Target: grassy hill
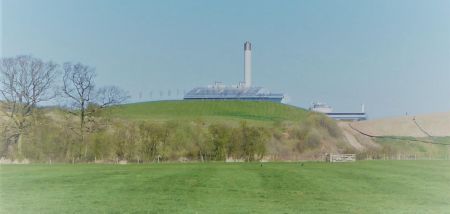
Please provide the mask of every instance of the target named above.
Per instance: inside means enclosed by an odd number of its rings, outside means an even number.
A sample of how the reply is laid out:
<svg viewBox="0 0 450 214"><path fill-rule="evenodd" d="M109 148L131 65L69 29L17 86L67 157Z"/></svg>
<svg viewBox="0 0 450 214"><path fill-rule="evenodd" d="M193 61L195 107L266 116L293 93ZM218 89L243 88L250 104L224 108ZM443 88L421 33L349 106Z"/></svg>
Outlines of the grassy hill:
<svg viewBox="0 0 450 214"><path fill-rule="evenodd" d="M337 127L336 122L321 114L310 112L297 107L272 102L228 101L159 101L152 102L125 104L104 109L95 117L96 123L90 123L89 143L88 154L85 159L92 160L99 156L108 161L115 160L117 153L130 161L136 161L136 154L144 150L142 142L148 137L144 134L148 131L152 137L161 137L165 142L160 151L166 160L189 157L189 161L198 159L201 148L201 154L217 152L211 145L213 131L217 128L226 145L224 148L231 152L230 146L237 141L234 137L244 129L241 122L246 120L249 127L259 128L264 137L266 159L283 160L305 159L312 160L321 159L324 153L358 153L362 157L373 156L377 157L392 156L399 154L413 154L422 159L430 157L442 159L450 156L450 151L447 147L450 143L450 137L440 137L446 129L448 121L441 115L433 115L432 120L427 117L404 118L346 123L341 121ZM25 139L26 157L32 160L47 161L51 153L54 161L66 161L70 160L64 151L71 145L84 146L78 143L78 138L72 129L77 126L78 118L59 108L41 108L47 117L42 117L40 122ZM0 155L14 159L15 147L9 147L5 140L0 145ZM76 156L85 148L72 148L71 152ZM428 133L439 135L431 137L423 137L424 133L417 124ZM7 135L2 133L3 138L6 139ZM61 149L61 142L66 144ZM436 144L427 143L429 140ZM239 155L237 148L234 152ZM165 135L160 133L170 133Z"/></svg>
<svg viewBox="0 0 450 214"><path fill-rule="evenodd" d="M157 102L136 103L115 106L98 111L86 123L84 141L80 144L79 125L79 118L63 109L55 108L44 108L35 124L23 138L23 152L18 152L18 146L8 147L7 143L0 144L0 155L13 160L23 157L32 161L43 162L51 159L55 162L95 161L99 159L107 161L124 160L135 162L144 161L150 162L158 159L171 161L184 160L224 160L229 157L237 160L246 157L248 161L255 157L276 160L309 159L321 159L324 153L343 151L349 147L343 141L339 128L334 121L324 115L307 111L297 107L272 102L226 101L159 101Z"/></svg>
<svg viewBox="0 0 450 214"><path fill-rule="evenodd" d="M117 106L111 109L110 114L112 117L119 118L137 120L151 120L155 121L178 120L184 120L201 119L210 121L227 120L244 120L264 122L271 122L287 120L292 121L296 121L303 120L307 116L308 112L303 109L287 105L272 102L228 101L157 101L153 102L136 103Z"/></svg>
<svg viewBox="0 0 450 214"><path fill-rule="evenodd" d="M190 121L199 119L209 122L232 123L244 120L260 125L269 125L279 121L293 121L298 124L304 124L307 120L308 115L314 114L303 109L283 104L268 102L224 101L160 101L156 102L152 102L128 104L119 106L111 110L110 114L115 118L120 118L128 120L148 120L153 121L186 120ZM378 134L386 138L368 138L364 139L359 132L345 133L352 130L345 126L341 126L345 134L351 135L353 139L347 139L346 146L355 150L351 152L362 153L392 154L403 153L417 154L420 158L431 156L438 158L447 157L449 151L445 145L432 145L414 140L422 140L423 134L412 119L414 117L401 117L402 119L394 118L379 120L355 122L351 123L353 127L364 131L368 130ZM431 116L416 116L416 123L422 123L432 133L443 129L440 123L429 123ZM434 137L433 141L439 144L450 144L449 138L441 137ZM444 122L447 117L442 117L442 115L432 115L432 122L442 118ZM281 144L295 143L295 139L282 139ZM321 140L326 144L334 144L337 142L328 140ZM396 133L397 136L391 139L387 136L392 133ZM319 125L313 123L312 127L319 130ZM435 125L431 129L429 124ZM319 135L324 135L324 133L319 133ZM295 132L290 134L295 135Z"/></svg>
<svg viewBox="0 0 450 214"><path fill-rule="evenodd" d="M173 160L188 155L194 160L198 149L196 143L201 142L205 143L206 148L210 148L208 139L212 139L210 126L219 125L220 132L227 133L224 137L227 147L237 140L225 137L236 128L242 128L240 122L247 121L248 126L266 128L262 131L267 134L266 145L266 158L280 160L305 159L321 159L323 154L328 153L347 152L379 157L392 156L399 154L413 154L421 158L430 157L442 159L448 157L450 151L446 145L450 144L450 137L423 137L417 133L423 133L411 118L399 120L385 120L344 123L340 122L338 127L335 122L324 115L307 111L297 107L272 102L226 101L159 101L155 102L135 103L116 106L102 110L97 116L102 120L102 116L110 118L109 129L97 129L97 133L90 133L91 159L101 154L102 159L113 160L116 153L115 149L125 150L130 148L128 160L134 160L135 153L141 151L140 145L120 145L120 142L140 143L146 129L150 130L152 135L157 136L158 131L165 130L170 130L164 151L167 159ZM30 144L29 156L41 155L30 159L45 160L47 155L57 153L62 155L54 159L68 161L61 151L51 153L45 148L59 149L59 142L65 142L71 139L76 143L76 136L66 137L73 133L64 128L76 126L77 120L73 115L69 115L62 109L45 109L48 117L47 126L37 127L34 134L29 135L27 141L32 142L39 142L50 145L34 146ZM445 126L444 122L434 122L441 118L438 114L430 123L426 117L415 117L416 122L429 133L441 133ZM430 140L434 141L436 145L425 143ZM38 139L30 139L35 136L43 136ZM366 131L369 136L363 135ZM119 140L120 135L124 138ZM422 139L426 142L417 141Z"/></svg>

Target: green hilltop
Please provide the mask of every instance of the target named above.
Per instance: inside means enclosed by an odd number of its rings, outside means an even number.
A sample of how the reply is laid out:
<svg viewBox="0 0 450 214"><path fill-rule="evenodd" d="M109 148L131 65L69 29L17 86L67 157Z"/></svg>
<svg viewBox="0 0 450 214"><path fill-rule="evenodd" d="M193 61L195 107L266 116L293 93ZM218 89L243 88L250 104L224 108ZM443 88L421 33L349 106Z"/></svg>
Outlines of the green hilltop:
<svg viewBox="0 0 450 214"><path fill-rule="evenodd" d="M157 101L150 102L127 104L114 107L109 113L112 117L119 118L137 120L152 120L156 121L177 120L184 120L199 119L211 121L228 121L245 120L259 122L295 121L304 120L308 114L306 110L296 107L278 103L257 101Z"/></svg>

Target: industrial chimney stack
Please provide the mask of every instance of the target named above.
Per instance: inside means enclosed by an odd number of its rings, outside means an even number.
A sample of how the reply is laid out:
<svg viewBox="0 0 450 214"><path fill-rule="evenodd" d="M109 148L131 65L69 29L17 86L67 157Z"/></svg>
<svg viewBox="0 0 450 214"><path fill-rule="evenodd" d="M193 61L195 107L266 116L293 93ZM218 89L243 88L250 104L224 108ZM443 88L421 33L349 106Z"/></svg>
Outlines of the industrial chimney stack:
<svg viewBox="0 0 450 214"><path fill-rule="evenodd" d="M251 43L247 41L244 45L244 86L247 87L251 87L251 72L252 68L251 61Z"/></svg>

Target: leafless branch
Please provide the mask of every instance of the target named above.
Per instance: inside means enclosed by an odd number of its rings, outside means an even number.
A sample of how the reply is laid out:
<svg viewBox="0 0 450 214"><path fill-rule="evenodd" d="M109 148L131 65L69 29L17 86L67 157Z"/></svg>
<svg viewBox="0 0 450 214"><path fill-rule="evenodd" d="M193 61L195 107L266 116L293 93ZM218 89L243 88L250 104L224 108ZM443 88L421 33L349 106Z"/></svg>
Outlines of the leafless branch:
<svg viewBox="0 0 450 214"><path fill-rule="evenodd" d="M96 99L97 103L101 108L114 105L120 104L126 101L129 97L128 93L125 91L116 86L107 86L101 88L97 91L97 95Z"/></svg>
<svg viewBox="0 0 450 214"><path fill-rule="evenodd" d="M0 99L3 100L3 113L9 117L14 123L19 134L22 133L27 126L27 118L31 116L35 107L41 102L48 101L54 97L53 91L51 90L58 74L58 65L52 62L45 62L40 59L29 56L18 56L16 57L4 58L0 59Z"/></svg>

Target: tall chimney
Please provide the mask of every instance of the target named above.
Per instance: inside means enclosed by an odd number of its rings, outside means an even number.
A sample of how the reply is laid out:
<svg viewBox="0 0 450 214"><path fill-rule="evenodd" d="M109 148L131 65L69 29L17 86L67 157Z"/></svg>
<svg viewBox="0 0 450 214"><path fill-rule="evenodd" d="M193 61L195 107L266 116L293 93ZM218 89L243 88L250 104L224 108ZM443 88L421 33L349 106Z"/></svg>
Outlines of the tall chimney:
<svg viewBox="0 0 450 214"><path fill-rule="evenodd" d="M251 43L247 41L244 45L244 86L247 87L251 87L251 66L252 68L251 61Z"/></svg>

